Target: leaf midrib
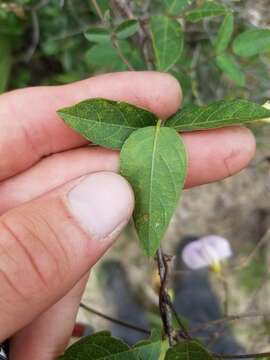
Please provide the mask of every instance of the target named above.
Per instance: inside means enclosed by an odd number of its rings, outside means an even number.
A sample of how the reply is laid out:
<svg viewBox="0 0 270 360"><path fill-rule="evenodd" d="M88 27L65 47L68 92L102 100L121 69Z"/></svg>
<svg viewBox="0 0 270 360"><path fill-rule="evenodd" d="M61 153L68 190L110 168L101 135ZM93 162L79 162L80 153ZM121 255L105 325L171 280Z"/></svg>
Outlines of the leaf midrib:
<svg viewBox="0 0 270 360"><path fill-rule="evenodd" d="M150 182L149 203L149 215L148 234L148 240L150 240L150 228L152 228L152 216L151 218L152 210L152 195L153 181L155 166L155 157L157 146L158 135L160 130L160 122L157 123L156 127L154 141L153 146L152 159L151 163ZM150 244L150 241L147 242Z"/></svg>
<svg viewBox="0 0 270 360"><path fill-rule="evenodd" d="M163 64L165 63L166 55L167 45L167 41L166 41L168 33L169 21L167 17L166 20L164 32L164 41L165 45L163 49L162 58ZM164 70L167 71L167 68ZM170 67L169 65L168 69Z"/></svg>
<svg viewBox="0 0 270 360"><path fill-rule="evenodd" d="M102 122L102 126L103 125L106 124L106 125L119 128L123 128L127 129L136 130L142 127L140 126L136 127L132 126L129 126L125 124L106 123ZM80 117L63 112L59 112L59 114L66 115L75 120L78 120L78 118L83 121L88 122L89 122L89 120L89 119L82 117ZM96 125L100 125L101 123L100 121L92 120L91 121L90 119L91 123L95 123Z"/></svg>
<svg viewBox="0 0 270 360"><path fill-rule="evenodd" d="M206 121L196 123L196 122L188 124L189 123L177 125L173 128L178 129L189 127L190 128L203 125L206 124L214 124L212 123L223 125L225 126L226 125L225 121L235 121L233 120L239 121L239 123L235 122L230 124L232 125L236 125L240 124L244 122L254 122L252 121L267 119L267 118L250 119L246 120L239 118L227 118L229 119L219 121L213 120L205 122ZM229 123L228 125L230 125Z"/></svg>

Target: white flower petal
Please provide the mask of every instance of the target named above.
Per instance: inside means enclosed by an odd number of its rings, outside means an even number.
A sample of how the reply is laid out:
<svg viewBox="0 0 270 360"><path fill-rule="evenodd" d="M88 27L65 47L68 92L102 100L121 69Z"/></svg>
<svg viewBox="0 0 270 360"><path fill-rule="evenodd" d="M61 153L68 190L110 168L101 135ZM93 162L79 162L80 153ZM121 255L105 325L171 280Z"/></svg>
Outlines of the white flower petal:
<svg viewBox="0 0 270 360"><path fill-rule="evenodd" d="M210 266L220 261L232 256L232 250L228 240L222 237L214 235L210 235L201 238L195 241L191 242L184 247L182 254L182 258L187 267L194 270Z"/></svg>

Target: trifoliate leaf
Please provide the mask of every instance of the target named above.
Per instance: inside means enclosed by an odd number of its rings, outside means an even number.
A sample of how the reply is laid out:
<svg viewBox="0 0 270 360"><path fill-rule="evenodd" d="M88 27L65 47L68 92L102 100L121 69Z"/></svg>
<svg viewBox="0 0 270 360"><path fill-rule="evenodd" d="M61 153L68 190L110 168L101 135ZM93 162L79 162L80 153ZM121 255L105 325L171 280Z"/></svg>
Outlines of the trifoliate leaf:
<svg viewBox="0 0 270 360"><path fill-rule="evenodd" d="M230 100L226 101L220 101L212 103L206 106L201 106L189 105L180 110L167 121L165 125L179 131L189 131L204 130L242 124L270 117L270 110L267 109L255 103L245 100Z"/></svg>
<svg viewBox="0 0 270 360"><path fill-rule="evenodd" d="M234 28L234 18L232 13L228 13L225 17L219 29L217 37L215 43L215 49L217 54L220 54L226 50L228 46L232 36Z"/></svg>
<svg viewBox="0 0 270 360"><path fill-rule="evenodd" d="M196 22L200 21L205 18L220 16L225 15L228 13L228 9L223 5L215 2L213 1L207 1L202 5L185 13L185 17L188 21L192 22Z"/></svg>
<svg viewBox="0 0 270 360"><path fill-rule="evenodd" d="M93 143L95 144L114 149L120 149L127 138L133 131L146 126L155 125L157 121L155 115L146 110L124 102L119 102L96 98L80 102L77 105L59 110L58 113L65 122L71 127Z"/></svg>
<svg viewBox="0 0 270 360"><path fill-rule="evenodd" d="M88 337L81 339L66 350L65 354L60 357L59 360L154 360L158 359L161 347L161 340L154 341L148 340L139 343L132 347L124 343L121 339L113 337L107 332L100 332Z"/></svg>
<svg viewBox="0 0 270 360"><path fill-rule="evenodd" d="M158 248L168 226L177 204L185 181L187 169L187 160L185 148L179 135L173 129L157 126L155 127L148 127L136 131L126 140L121 151L120 158L120 168L121 174L130 182L135 194L135 203L134 220L138 235L143 248L148 256L153 256Z"/></svg>
<svg viewBox="0 0 270 360"><path fill-rule="evenodd" d="M236 55L243 57L249 57L264 53L270 51L270 29L252 29L244 32L240 34L234 39L233 44L233 50Z"/></svg>
<svg viewBox="0 0 270 360"><path fill-rule="evenodd" d="M153 16L150 20L150 27L155 58L155 62L157 70L161 71L166 72L179 60L182 54L184 42L183 32L181 26L179 22L166 16Z"/></svg>

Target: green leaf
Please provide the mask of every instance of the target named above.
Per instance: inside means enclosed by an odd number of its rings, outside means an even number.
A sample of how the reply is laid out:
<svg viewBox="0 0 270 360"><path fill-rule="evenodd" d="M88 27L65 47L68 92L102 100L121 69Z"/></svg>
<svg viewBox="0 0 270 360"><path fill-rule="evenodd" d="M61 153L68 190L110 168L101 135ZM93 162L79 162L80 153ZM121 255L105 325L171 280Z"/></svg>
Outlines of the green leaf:
<svg viewBox="0 0 270 360"><path fill-rule="evenodd" d="M227 14L228 10L224 5L211 1L207 1L202 5L195 9L185 12L185 16L188 21L195 22L201 21L203 19L209 17L213 17L225 15Z"/></svg>
<svg viewBox="0 0 270 360"><path fill-rule="evenodd" d="M115 30L115 33L118 39L124 39L128 38L132 36L137 32L139 28L139 24L137 20L126 20L117 26Z"/></svg>
<svg viewBox="0 0 270 360"><path fill-rule="evenodd" d="M106 42L108 43L110 41L111 37L109 33L106 29L102 28L92 28L85 32L84 35L88 41L96 43L102 43Z"/></svg>
<svg viewBox="0 0 270 360"><path fill-rule="evenodd" d="M165 72L169 70L180 58L182 54L184 43L183 31L179 22L166 16L152 16L150 22L150 27L155 58L155 62L157 70Z"/></svg>
<svg viewBox="0 0 270 360"><path fill-rule="evenodd" d="M122 71L127 70L127 66L122 60L117 53L117 51L111 42L104 42L96 44L89 49L86 54L86 60L89 65L96 67L101 67L103 71L104 69L114 71ZM119 40L118 43L120 47L123 54L129 61L137 70L144 69L145 65L143 63L142 58L136 48L132 48L128 42L124 40Z"/></svg>
<svg viewBox="0 0 270 360"><path fill-rule="evenodd" d="M93 46L87 51L86 56L87 62L89 65L100 66L111 66L111 67L116 63L122 63L122 61L119 57L115 48L111 42L102 42L104 43L99 43ZM129 58L129 56L131 52L131 48L127 41L122 40L124 41L119 41L119 45L125 57ZM125 65L124 63L124 67L125 69Z"/></svg>
<svg viewBox="0 0 270 360"><path fill-rule="evenodd" d="M130 182L135 194L135 203L134 220L140 241L143 248L148 256L153 256L158 248L168 226L174 212L182 190L186 176L187 161L185 149L182 140L173 129L157 126L137 130L130 136L124 144L120 156L120 168L121 174Z"/></svg>
<svg viewBox="0 0 270 360"><path fill-rule="evenodd" d="M118 62L119 62L119 58L117 54L116 50L111 43L100 43L91 47L86 53L86 58L87 64L95 66L114 66L112 65ZM123 50L125 54L129 51L129 46L128 48Z"/></svg>
<svg viewBox="0 0 270 360"><path fill-rule="evenodd" d="M157 121L155 115L148 111L124 102L119 102L96 98L84 101L81 102L74 106L61 109L57 112L67 124L86 138L95 144L114 149L120 149L127 138L134 130L147 126L155 125Z"/></svg>
<svg viewBox="0 0 270 360"><path fill-rule="evenodd" d="M189 131L204 130L242 124L266 118L270 116L270 110L266 109L258 104L245 100L229 100L227 101L220 101L212 103L206 106L197 106L193 105L187 106L181 109L166 122L166 126L171 127L178 131Z"/></svg>
<svg viewBox="0 0 270 360"><path fill-rule="evenodd" d="M230 54L229 54L223 53L225 54L218 55L216 59L217 66L231 79L238 85L242 87L244 87L246 82L245 81L245 76L235 58Z"/></svg>
<svg viewBox="0 0 270 360"><path fill-rule="evenodd" d="M244 32L240 34L234 39L233 46L233 50L236 55L244 57L249 57L264 53L270 51L270 29L252 29Z"/></svg>
<svg viewBox="0 0 270 360"><path fill-rule="evenodd" d="M11 66L11 51L10 44L8 40L8 39L0 37L0 54L1 52L0 59L0 93L4 92L6 90L10 72Z"/></svg>
<svg viewBox="0 0 270 360"><path fill-rule="evenodd" d="M123 354L127 355L127 353L130 349L129 346L119 339L111 337L110 334L101 332L103 333L98 333L91 336L83 338L67 349L65 353L59 360L91 360L99 359L114 360L118 359L125 360ZM132 360L136 360L136 357L131 357ZM118 354L118 357L115 355Z"/></svg>
<svg viewBox="0 0 270 360"><path fill-rule="evenodd" d="M233 14L229 13L225 16L225 17L219 30L218 33L215 43L215 49L217 54L219 54L226 50L228 46L232 36L234 28L234 19Z"/></svg>
<svg viewBox="0 0 270 360"><path fill-rule="evenodd" d="M165 357L165 360L214 360L214 359L205 348L195 341L186 341L177 344L168 350Z"/></svg>
<svg viewBox="0 0 270 360"><path fill-rule="evenodd" d="M160 339L154 341L148 340L138 342L132 349L132 352L136 355L136 359L143 360L156 360L158 359L161 352L161 343Z"/></svg>
<svg viewBox="0 0 270 360"><path fill-rule="evenodd" d="M103 14L110 9L110 7L109 0L98 0L98 4ZM91 0L90 2L90 7L93 12L98 16L98 14L96 8L93 4Z"/></svg>
<svg viewBox="0 0 270 360"><path fill-rule="evenodd" d="M65 354L60 357L59 360L124 360L154 360L158 359L161 348L161 341L159 340L154 342L148 341L150 340L140 342L131 348L120 339L113 337L107 332L100 332L88 337L86 337L80 340L66 350Z"/></svg>
<svg viewBox="0 0 270 360"><path fill-rule="evenodd" d="M178 71L172 71L171 74L179 81L182 91L184 95L184 102L186 99L187 94L191 91L192 81L191 76L189 75L187 71L182 71L178 69L176 70Z"/></svg>
<svg viewBox="0 0 270 360"><path fill-rule="evenodd" d="M183 10L190 5L193 1L194 0L164 0L164 4L167 12L168 14L177 16L177 15L181 14Z"/></svg>

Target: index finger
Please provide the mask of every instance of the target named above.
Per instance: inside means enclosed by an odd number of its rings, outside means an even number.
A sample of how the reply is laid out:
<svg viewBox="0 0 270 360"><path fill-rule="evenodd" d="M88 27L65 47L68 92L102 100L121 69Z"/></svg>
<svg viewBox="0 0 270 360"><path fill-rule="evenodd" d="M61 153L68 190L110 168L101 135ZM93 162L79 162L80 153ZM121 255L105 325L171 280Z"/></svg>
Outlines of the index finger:
<svg viewBox="0 0 270 360"><path fill-rule="evenodd" d="M58 152L84 145L87 141L67 126L58 116L56 112L59 108L71 105L85 99L99 97L125 101L152 111L160 118L165 118L174 113L180 105L181 99L181 91L178 82L171 75L155 72L124 72L97 76L89 79L68 85L62 86L40 87L18 90L2 95L0 99L0 180L4 179L21 172L36 163L43 157Z"/></svg>

